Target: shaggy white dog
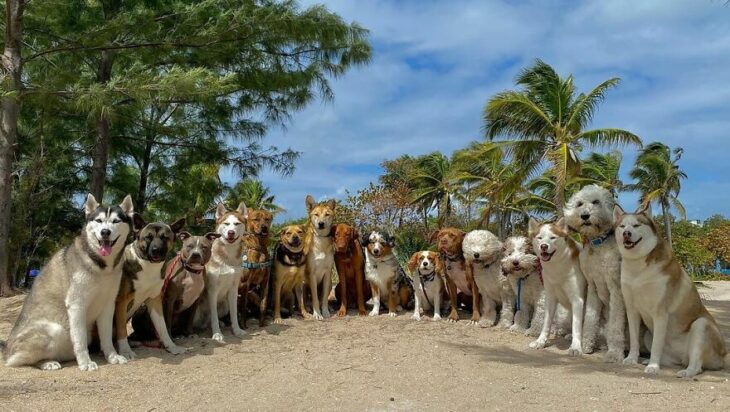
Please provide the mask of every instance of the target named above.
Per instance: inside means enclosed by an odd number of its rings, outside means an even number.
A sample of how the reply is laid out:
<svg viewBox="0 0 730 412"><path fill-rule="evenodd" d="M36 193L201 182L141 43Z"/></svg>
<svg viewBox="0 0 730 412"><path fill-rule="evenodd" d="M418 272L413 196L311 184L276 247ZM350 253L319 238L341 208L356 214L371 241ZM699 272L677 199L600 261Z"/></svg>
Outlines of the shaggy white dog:
<svg viewBox="0 0 730 412"><path fill-rule="evenodd" d="M533 252L531 243L526 237L509 237L504 243L504 250L500 268L507 278L516 302L514 318L514 324L510 327L511 331L523 333L529 336L539 336L544 320L544 307L545 293L541 277L539 259Z"/></svg>
<svg viewBox="0 0 730 412"><path fill-rule="evenodd" d="M510 327L513 321L514 313L514 298L508 281L501 273L500 261L502 257L502 244L496 236L487 230L475 230L468 233L463 240L462 249L466 263L467 279L472 279L473 311L471 323L485 327L493 326L499 318L499 327ZM481 308L478 302L481 298Z"/></svg>
<svg viewBox="0 0 730 412"><path fill-rule="evenodd" d="M596 185L587 185L572 196L567 203L564 213L568 226L582 235L584 242L584 246L579 256L581 268L588 284L583 329L583 351L590 354L596 347L598 333L601 326L605 321L605 331L608 349L603 361L610 362L620 362L623 358L625 346L625 334L626 316L620 281L620 272L621 258L613 231L613 211L615 204L615 199L609 191Z"/></svg>

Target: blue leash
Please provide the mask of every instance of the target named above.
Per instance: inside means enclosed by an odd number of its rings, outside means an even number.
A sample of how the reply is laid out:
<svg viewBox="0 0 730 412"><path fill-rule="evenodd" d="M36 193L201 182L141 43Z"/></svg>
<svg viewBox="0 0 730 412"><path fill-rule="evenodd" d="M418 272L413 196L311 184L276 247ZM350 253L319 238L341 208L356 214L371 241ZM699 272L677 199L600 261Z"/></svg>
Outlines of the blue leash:
<svg viewBox="0 0 730 412"><path fill-rule="evenodd" d="M516 312L520 311L521 307L521 294L522 284L524 280L524 278L518 278L517 281L517 286L516 305L515 312Z"/></svg>

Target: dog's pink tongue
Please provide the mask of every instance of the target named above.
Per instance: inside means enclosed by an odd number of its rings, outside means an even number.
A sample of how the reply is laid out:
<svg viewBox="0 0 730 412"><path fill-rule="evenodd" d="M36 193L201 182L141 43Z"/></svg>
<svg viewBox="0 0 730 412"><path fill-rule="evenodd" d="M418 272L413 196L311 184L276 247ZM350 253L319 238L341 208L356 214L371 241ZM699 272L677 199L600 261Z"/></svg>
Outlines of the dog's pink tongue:
<svg viewBox="0 0 730 412"><path fill-rule="evenodd" d="M108 256L111 254L112 250L112 249L111 245L102 245L99 250L99 254L102 256Z"/></svg>

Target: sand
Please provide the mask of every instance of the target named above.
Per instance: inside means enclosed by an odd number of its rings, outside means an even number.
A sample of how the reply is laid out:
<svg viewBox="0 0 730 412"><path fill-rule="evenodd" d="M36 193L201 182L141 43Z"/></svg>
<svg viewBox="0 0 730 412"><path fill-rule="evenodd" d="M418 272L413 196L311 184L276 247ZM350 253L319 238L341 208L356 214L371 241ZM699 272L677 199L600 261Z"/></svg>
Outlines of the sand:
<svg viewBox="0 0 730 412"><path fill-rule="evenodd" d="M527 349L530 338L502 330L481 328L467 324L411 320L408 312L396 317L359 318L354 310L348 317L320 322L288 318L285 325L249 329L248 336L239 340L226 331L226 344L217 344L208 337L178 341L191 351L174 357L160 349L137 348L138 359L126 365L108 365L98 355L99 371L81 373L72 362L59 371L46 372L31 368L0 368L0 410L107 410L158 411L199 409L208 410L508 410L518 407L524 410L676 410L682 408L697 410L727 410L730 406L730 374L726 371L707 372L687 381L673 377L677 369L665 369L656 377L645 376L641 368L602 363L600 353L572 359L564 354L569 342L561 339L552 340L549 348L539 351ZM730 282L710 282L699 290L730 341ZM22 304L23 295L0 300L0 337L6 338Z"/></svg>

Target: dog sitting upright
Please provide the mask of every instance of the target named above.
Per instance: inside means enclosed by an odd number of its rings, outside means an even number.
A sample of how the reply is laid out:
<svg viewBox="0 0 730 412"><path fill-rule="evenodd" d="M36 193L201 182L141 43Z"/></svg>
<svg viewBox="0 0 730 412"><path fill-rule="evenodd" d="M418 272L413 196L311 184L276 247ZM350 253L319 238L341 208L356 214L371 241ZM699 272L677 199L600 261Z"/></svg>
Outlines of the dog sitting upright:
<svg viewBox="0 0 730 412"><path fill-rule="evenodd" d="M211 259L206 266L205 291L202 297L203 301L197 310L195 325L201 329L209 325L212 329L212 339L220 343L224 342L219 323L219 318L229 313L233 334L237 337L243 337L245 333L240 327L238 319L238 296L239 286L242 275L242 255L243 249L242 236L245 232L245 220L243 216L245 206L242 202L236 211L228 211L223 204L219 204L216 209L216 230L221 236L213 242Z"/></svg>
<svg viewBox="0 0 730 412"><path fill-rule="evenodd" d="M335 263L339 278L339 282L336 287L335 293L339 298L340 308L337 313L338 318L347 315L348 302L356 302L358 310L360 316L366 316L365 300L370 298L370 291L364 290L364 259L362 247L360 241L360 236L356 228L345 224L337 224L335 228L334 242L335 246Z"/></svg>
<svg viewBox="0 0 730 412"><path fill-rule="evenodd" d="M320 320L330 317L328 301L332 283L332 271L334 267L333 222L336 202L331 200L321 204L316 204L312 195L307 195L305 202L308 211L309 221L305 243L307 258L307 283L311 292L313 319ZM321 289L317 288L321 285Z"/></svg>
<svg viewBox="0 0 730 412"><path fill-rule="evenodd" d="M607 190L596 185L587 185L572 196L567 203L565 210L565 220L569 227L579 232L584 239L584 246L580 254L581 269L587 281L586 304L583 329L584 340L583 345L585 353L591 353L595 348L600 326L605 325L604 331L608 346L608 350L603 359L607 362L620 362L623 358L625 347L625 335L626 317L620 281L620 264L621 258L613 229L613 211L615 204L614 196Z"/></svg>
<svg viewBox="0 0 730 412"><path fill-rule="evenodd" d="M394 252L395 240L391 235L374 231L364 235L362 243L365 248L365 276L370 283L373 300L373 307L368 316L378 316L382 298L386 298L388 302L388 316L393 317L397 316L397 308L399 304L405 308L410 298L410 290L407 284L407 277L400 266Z"/></svg>
<svg viewBox="0 0 730 412"><path fill-rule="evenodd" d="M616 224L615 234L619 241L619 250L622 256L621 267L621 284L628 315L630 346L629 355L623 360L624 364L634 364L638 362L640 343L640 326L642 319L650 331L646 336L647 346L651 347L650 360L644 371L650 374L658 374L661 365L688 365L677 373L678 377L688 378L701 373L703 369L719 369L730 366L730 358L726 351L724 340L715 320L702 303L695 286L674 256L668 243L659 237L648 208L632 213L624 213L617 205L613 213Z"/></svg>
<svg viewBox="0 0 730 412"><path fill-rule="evenodd" d="M90 193L84 205L86 222L81 234L71 244L55 253L38 276L6 343L3 353L7 367L38 364L41 369L54 370L62 368L60 362L76 359L79 369L86 371L95 370L99 367L89 357L88 340L95 325L97 329L102 350L109 364L127 364L127 359L117 353L113 345L114 304L120 284L124 245L129 233L133 210L131 197L127 195L119 206L100 205Z"/></svg>
<svg viewBox="0 0 730 412"><path fill-rule="evenodd" d="M568 234L568 229L563 218L556 223L540 224L532 218L529 221L529 234L532 239L533 250L538 251L541 262L545 292L545 316L541 332L538 338L529 344L530 348L537 349L544 348L547 342L553 321L558 309L558 304L570 309L572 317L572 342L567 354L571 356L578 356L583 353L582 344L583 316L586 288L586 281L583 275L579 259L580 247Z"/></svg>
<svg viewBox="0 0 730 412"><path fill-rule="evenodd" d="M487 230L475 230L468 233L463 239L462 246L463 255L466 262L465 267L467 281L471 286L473 304L471 323L478 324L483 327L490 327L499 321L499 327L507 328L511 326L514 318L514 295L511 291L509 283L506 277L502 276L500 261L502 257L502 244L496 236Z"/></svg>
<svg viewBox="0 0 730 412"><path fill-rule="evenodd" d="M436 242L439 253L445 268L445 284L449 297L451 309L448 319L449 322L455 322L459 320L458 307L458 293L460 292L466 296L472 297L472 286L469 282L466 275L466 265L463 254L462 245L465 233L457 228L445 228L431 233L430 238L431 243Z"/></svg>
<svg viewBox="0 0 730 412"><path fill-rule="evenodd" d="M512 294L515 298L515 305L514 324L510 327L510 331L517 332L523 332L529 336L538 336L544 321L544 313L545 295L540 264L538 258L533 252L532 244L527 238L520 236L507 238L504 244L504 250L501 262L501 268L509 283Z"/></svg>
<svg viewBox="0 0 730 412"><path fill-rule="evenodd" d="M130 347L127 338L127 323L142 305L146 305L148 314L161 341L168 352L175 354L182 354L186 350L175 345L169 335L163 314L161 294L164 282L163 268L168 252L172 248L177 233L181 230L185 223L185 218L180 219L169 225L159 222L147 224L141 216L135 213L133 217L133 226L135 234L135 240L125 248L122 279L116 300L115 317L116 338L119 351L121 355L133 360L136 356Z"/></svg>
<svg viewBox="0 0 730 412"><path fill-rule="evenodd" d="M420 321L424 309L427 310L433 309L433 316L432 320L437 321L441 319L441 301L443 294L444 288L443 284L444 270L443 264L438 253L431 251L420 251L414 253L409 260L408 267L412 275L414 286L415 306L412 318Z"/></svg>
<svg viewBox="0 0 730 412"><path fill-rule="evenodd" d="M253 300L259 311L259 327L264 327L268 300L270 276L272 262L269 257L269 230L273 217L272 213L262 209L248 209L244 206L243 216L246 220L247 234L243 239L245 256L243 264L244 268L239 293L244 298L241 306L243 327L247 328L248 306L249 299Z"/></svg>
<svg viewBox="0 0 730 412"><path fill-rule="evenodd" d="M280 239L275 248L275 259L273 269L273 289L274 297L273 323L282 325L281 310L282 297L284 293L290 294L294 290L302 317L306 320L313 319L306 309L304 303L303 289L305 278L307 255L304 240L306 235L304 229L297 225L291 225L283 228L279 234Z"/></svg>

